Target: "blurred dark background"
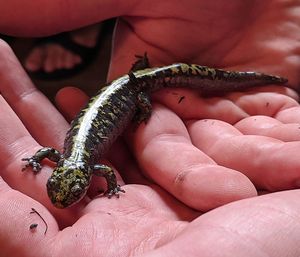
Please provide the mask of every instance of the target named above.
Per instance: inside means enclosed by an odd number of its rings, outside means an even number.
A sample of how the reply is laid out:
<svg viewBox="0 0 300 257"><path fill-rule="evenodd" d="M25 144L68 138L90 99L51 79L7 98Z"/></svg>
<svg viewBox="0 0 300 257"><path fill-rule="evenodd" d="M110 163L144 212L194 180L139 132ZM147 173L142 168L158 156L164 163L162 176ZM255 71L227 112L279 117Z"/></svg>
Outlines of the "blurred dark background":
<svg viewBox="0 0 300 257"><path fill-rule="evenodd" d="M35 85L52 101L53 101L55 95L60 88L67 86L74 86L79 88L86 92L90 96L96 93L101 87L105 83L107 74L110 56L112 35L115 21L114 20L104 21L101 31L99 50L95 59L92 63L80 72L80 73L65 79L56 80L54 79L48 80L36 79L33 77L32 79ZM14 51L16 55L19 59L22 64L25 58L34 45L34 39L30 38L7 38L3 38L8 42Z"/></svg>

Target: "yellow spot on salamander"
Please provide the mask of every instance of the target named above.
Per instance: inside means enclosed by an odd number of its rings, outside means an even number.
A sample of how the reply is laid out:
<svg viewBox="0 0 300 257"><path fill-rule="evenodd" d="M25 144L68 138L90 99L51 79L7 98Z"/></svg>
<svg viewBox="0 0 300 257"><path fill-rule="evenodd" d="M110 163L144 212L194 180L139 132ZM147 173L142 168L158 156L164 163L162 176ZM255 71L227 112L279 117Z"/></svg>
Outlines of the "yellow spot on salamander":
<svg viewBox="0 0 300 257"><path fill-rule="evenodd" d="M180 73L179 72L179 69L176 67L172 67L170 68L173 75L176 74Z"/></svg>
<svg viewBox="0 0 300 257"><path fill-rule="evenodd" d="M181 64L180 67L183 73L188 73L190 68L190 66L186 64Z"/></svg>
<svg viewBox="0 0 300 257"><path fill-rule="evenodd" d="M81 170L77 169L76 168L73 172L73 175L77 176L81 178L85 177L84 176L83 172Z"/></svg>
<svg viewBox="0 0 300 257"><path fill-rule="evenodd" d="M210 75L214 80L216 76L216 70L211 68L207 70L211 71L210 72Z"/></svg>
<svg viewBox="0 0 300 257"><path fill-rule="evenodd" d="M202 76L207 76L209 75L209 71L208 68L204 67L200 67L197 65L191 65L192 68L194 72L192 73L195 75L200 74Z"/></svg>

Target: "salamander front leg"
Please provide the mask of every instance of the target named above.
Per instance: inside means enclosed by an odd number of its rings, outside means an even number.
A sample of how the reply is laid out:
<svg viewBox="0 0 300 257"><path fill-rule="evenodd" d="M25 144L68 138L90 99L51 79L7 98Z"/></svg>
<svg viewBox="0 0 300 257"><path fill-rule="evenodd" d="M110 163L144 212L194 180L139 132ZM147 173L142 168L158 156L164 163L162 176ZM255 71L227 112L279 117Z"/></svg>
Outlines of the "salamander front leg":
<svg viewBox="0 0 300 257"><path fill-rule="evenodd" d="M94 173L93 174L97 176L100 176L105 178L107 183L107 190L105 193L105 195L109 196L107 197L110 198L114 195L117 197L119 197L119 192L125 193L125 192L121 187L121 186L117 184L116 176L115 175L113 169L106 165L98 164L97 164L93 166Z"/></svg>
<svg viewBox="0 0 300 257"><path fill-rule="evenodd" d="M52 161L57 163L61 158L62 156L60 152L53 148L49 147L44 147L39 150L32 156L28 158L23 158L22 161L26 161L27 162L25 166L22 170L22 171L29 167L32 167L32 170L35 172L33 173L38 173L41 169L42 168L41 163L42 160L46 158L47 158Z"/></svg>
<svg viewBox="0 0 300 257"><path fill-rule="evenodd" d="M147 123L147 122L151 116L152 110L152 106L150 100L150 98L148 94L144 92L140 92L138 95L137 100L137 111L133 119L133 121L139 124L140 124L143 122Z"/></svg>

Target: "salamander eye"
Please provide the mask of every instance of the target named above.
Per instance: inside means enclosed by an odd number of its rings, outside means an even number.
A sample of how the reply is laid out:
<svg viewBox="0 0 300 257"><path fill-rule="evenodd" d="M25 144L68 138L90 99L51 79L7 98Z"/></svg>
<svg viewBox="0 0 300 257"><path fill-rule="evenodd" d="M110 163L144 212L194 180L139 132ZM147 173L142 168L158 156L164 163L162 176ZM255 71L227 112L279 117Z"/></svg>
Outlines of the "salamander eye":
<svg viewBox="0 0 300 257"><path fill-rule="evenodd" d="M72 195L77 196L81 195L82 193L82 187L81 189L80 185L77 184L71 188L71 191Z"/></svg>

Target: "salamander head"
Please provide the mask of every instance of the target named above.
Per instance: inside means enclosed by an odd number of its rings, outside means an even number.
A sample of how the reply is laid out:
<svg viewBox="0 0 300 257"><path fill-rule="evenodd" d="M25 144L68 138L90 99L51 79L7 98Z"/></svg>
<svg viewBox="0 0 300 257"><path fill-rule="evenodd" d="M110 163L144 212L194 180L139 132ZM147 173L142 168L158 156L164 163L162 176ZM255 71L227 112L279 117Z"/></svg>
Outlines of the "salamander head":
<svg viewBox="0 0 300 257"><path fill-rule="evenodd" d="M52 203L58 208L65 208L70 206L76 203L82 199L85 195L90 183L90 177L89 172L82 167L80 167L73 165L64 166L56 167L53 172L47 183L47 189L48 195Z"/></svg>

